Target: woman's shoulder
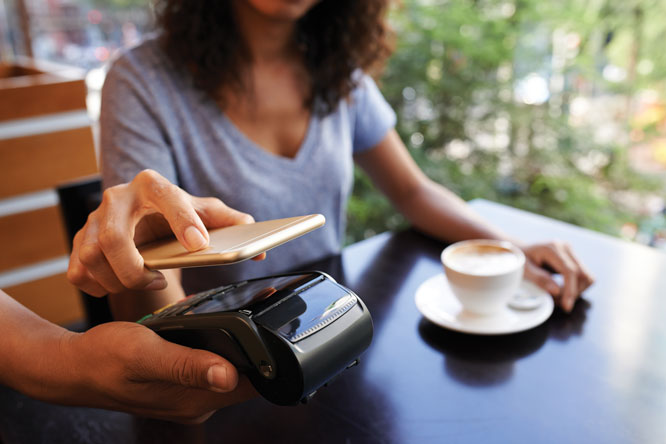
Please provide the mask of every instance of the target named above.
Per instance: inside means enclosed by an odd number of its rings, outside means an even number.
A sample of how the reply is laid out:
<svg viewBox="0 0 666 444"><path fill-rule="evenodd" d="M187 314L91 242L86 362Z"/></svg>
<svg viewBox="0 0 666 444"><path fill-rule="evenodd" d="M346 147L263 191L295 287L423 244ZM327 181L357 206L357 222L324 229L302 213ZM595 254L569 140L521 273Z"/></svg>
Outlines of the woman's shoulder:
<svg viewBox="0 0 666 444"><path fill-rule="evenodd" d="M377 107L383 107L387 106L386 101L375 80L368 74L362 71L358 70L352 74L352 82L355 85L350 94L349 99L350 108L354 111L359 112L367 112L372 110Z"/></svg>
<svg viewBox="0 0 666 444"><path fill-rule="evenodd" d="M140 95L144 101L158 101L170 96L176 91L183 91L187 89L187 83L183 77L183 73L174 66L163 49L161 41L157 35L150 35L136 46L122 50L109 66L103 88L103 100L110 96L125 97L129 95Z"/></svg>
<svg viewBox="0 0 666 444"><path fill-rule="evenodd" d="M359 70L353 73L352 79L356 85L351 93L349 103L349 114L352 122L354 151L357 153L376 145L396 123L396 116L393 110L382 94L375 81L370 75Z"/></svg>
<svg viewBox="0 0 666 444"><path fill-rule="evenodd" d="M168 75L174 71L168 58L161 46L159 35L154 34L150 34L143 39L140 43L132 47L121 50L115 57L109 66L108 73L109 76L120 75L133 77L138 76L142 78L164 75Z"/></svg>

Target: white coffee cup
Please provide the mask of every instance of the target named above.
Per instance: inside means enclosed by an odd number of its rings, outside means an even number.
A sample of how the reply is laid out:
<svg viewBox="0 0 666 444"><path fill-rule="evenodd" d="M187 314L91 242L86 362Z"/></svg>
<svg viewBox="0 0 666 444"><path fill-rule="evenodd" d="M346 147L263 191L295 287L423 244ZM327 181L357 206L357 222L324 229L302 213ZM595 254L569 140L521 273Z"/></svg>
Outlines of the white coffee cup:
<svg viewBox="0 0 666 444"><path fill-rule="evenodd" d="M453 293L466 311L480 315L492 315L503 309L517 290L522 280L525 261L525 256L521 250L509 242L494 240L478 239L454 243L443 250L441 254L441 259L449 285Z"/></svg>

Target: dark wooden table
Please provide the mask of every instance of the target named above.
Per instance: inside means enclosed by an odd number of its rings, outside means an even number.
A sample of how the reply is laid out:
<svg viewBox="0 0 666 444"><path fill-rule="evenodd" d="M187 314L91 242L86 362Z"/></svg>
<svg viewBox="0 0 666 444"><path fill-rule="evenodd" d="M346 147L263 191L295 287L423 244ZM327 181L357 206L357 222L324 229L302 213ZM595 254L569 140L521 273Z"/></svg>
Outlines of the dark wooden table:
<svg viewBox="0 0 666 444"><path fill-rule="evenodd" d="M598 279L569 316L557 310L545 324L523 333L496 337L475 337L447 331L425 321L415 307L413 294L423 281L440 272L439 254L444 245L413 231L383 234L346 248L341 256L316 265L361 295L374 317L375 338L359 365L318 393L309 404L296 407L277 407L258 399L220 411L202 426L185 426L102 410L56 406L38 402L5 388L0 388L0 438L4 444L48 442L77 443L141 443L145 442L204 443L208 442L413 443L666 443L666 254L486 201L474 201L472 207L510 234L532 242L558 238L569 242Z"/></svg>

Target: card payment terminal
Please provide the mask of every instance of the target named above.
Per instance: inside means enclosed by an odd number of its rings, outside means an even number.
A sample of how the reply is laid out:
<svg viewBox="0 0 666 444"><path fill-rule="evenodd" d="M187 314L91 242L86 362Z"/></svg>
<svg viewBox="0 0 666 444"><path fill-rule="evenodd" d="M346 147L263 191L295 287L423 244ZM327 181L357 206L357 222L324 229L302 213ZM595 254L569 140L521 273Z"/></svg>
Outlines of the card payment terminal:
<svg viewBox="0 0 666 444"><path fill-rule="evenodd" d="M139 322L155 331L164 339L189 347L208 350L223 356L249 377L257 391L268 400L279 405L292 405L309 398L318 389L347 368L358 362L358 357L370 344L373 333L372 321L367 308L359 297L326 274L319 272L303 272L249 280L216 288L193 295L143 318Z"/></svg>

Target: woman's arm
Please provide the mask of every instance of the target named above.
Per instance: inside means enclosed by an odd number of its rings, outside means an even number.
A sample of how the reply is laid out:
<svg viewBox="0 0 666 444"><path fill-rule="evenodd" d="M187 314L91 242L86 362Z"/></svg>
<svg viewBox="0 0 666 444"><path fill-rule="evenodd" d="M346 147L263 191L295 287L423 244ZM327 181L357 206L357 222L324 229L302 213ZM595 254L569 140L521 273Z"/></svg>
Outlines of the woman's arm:
<svg viewBox="0 0 666 444"><path fill-rule="evenodd" d="M363 168L380 190L384 192L396 207L414 226L428 234L448 242L477 238L508 239L508 236L478 216L464 201L447 189L429 179L414 162L395 130L391 130L383 140L373 148L355 156L356 162ZM578 295L594 282L591 276L573 254L566 244L558 242L526 246L515 240L509 239L517 243L525 252L529 260L526 266L526 276L551 293L565 310L570 311ZM542 266L548 266L563 276L565 282L561 288Z"/></svg>
<svg viewBox="0 0 666 444"><path fill-rule="evenodd" d="M228 361L210 352L192 349L165 341L148 328L136 323L114 322L98 326L84 333L74 333L44 320L0 290L0 382L36 399L70 405L80 405L118 410L140 415L182 422L201 422L210 416L216 409L254 397L256 393L245 378L239 378L237 371Z"/></svg>
<svg viewBox="0 0 666 444"><path fill-rule="evenodd" d="M429 179L421 170L407 151L395 130L391 130L383 140L375 147L355 156L355 160L363 169L382 192L386 194L399 211L417 228L432 236L448 242L466 239L479 238L504 239L508 237L475 214L462 199L447 189Z"/></svg>
<svg viewBox="0 0 666 444"><path fill-rule="evenodd" d="M166 281L166 287L162 290L127 290L112 294L109 294L108 299L113 319L119 321L135 321L147 314L155 311L170 304L182 299L186 296L181 284L181 272L177 269L171 270L163 270L162 273Z"/></svg>

